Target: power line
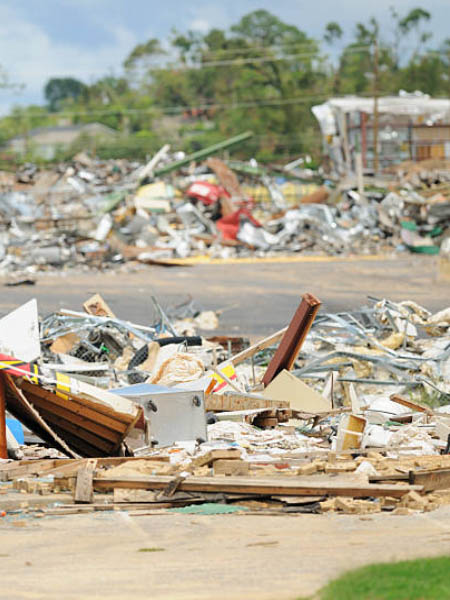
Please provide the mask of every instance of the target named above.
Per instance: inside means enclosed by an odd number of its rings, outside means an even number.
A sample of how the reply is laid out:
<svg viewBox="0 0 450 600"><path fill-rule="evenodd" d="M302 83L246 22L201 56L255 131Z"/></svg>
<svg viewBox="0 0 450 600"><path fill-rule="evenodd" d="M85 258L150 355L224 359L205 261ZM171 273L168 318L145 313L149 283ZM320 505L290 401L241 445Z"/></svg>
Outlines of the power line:
<svg viewBox="0 0 450 600"><path fill-rule="evenodd" d="M14 118L26 118L30 119L35 118L78 117L100 115L133 115L158 113L169 114L179 114L188 111L215 110L246 108L251 108L261 106L278 106L289 105L297 103L305 103L327 97L330 94L324 93L322 94L308 94L297 97L282 99L254 100L243 101L228 103L209 103L187 106L160 107L156 106L146 109L127 109L123 108L99 110L77 111L65 111L53 113L48 113L20 114L8 115L3 119Z"/></svg>
<svg viewBox="0 0 450 600"><path fill-rule="evenodd" d="M282 56L242 58L200 62L199 64L176 63L163 66L162 64L148 67L149 72L177 70L181 71L188 70L199 70L210 67L239 66L250 64L257 64L269 62L275 62L284 61L291 62L298 59L305 58L323 58L319 50L315 52L305 52ZM366 46L361 47L355 47L342 51L348 53L370 52L370 48Z"/></svg>
<svg viewBox="0 0 450 600"><path fill-rule="evenodd" d="M329 97L330 93L325 91L321 94L316 93L282 99L278 98L274 98L263 100L252 99L228 103L203 103L195 105L173 106L153 106L148 108L136 109L129 108L103 109L72 111L64 111L52 113L45 112L30 114L19 114L7 115L2 119L41 118L86 117L100 115L129 115L152 114L157 113L168 114L181 114L188 111L219 110L232 110L242 108L247 108L277 106L281 106L306 103ZM369 92L357 94L360 97L373 98L373 93ZM346 94L332 96L335 98L347 98L352 95ZM381 95L390 92L380 92ZM408 106L405 101L404 106Z"/></svg>

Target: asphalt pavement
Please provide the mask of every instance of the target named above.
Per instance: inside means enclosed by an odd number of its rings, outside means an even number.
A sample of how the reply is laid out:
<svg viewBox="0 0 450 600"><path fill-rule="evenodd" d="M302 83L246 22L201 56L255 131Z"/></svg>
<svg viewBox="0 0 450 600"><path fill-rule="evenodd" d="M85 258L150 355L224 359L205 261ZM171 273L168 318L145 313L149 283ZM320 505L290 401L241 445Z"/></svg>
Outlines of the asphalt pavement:
<svg viewBox="0 0 450 600"><path fill-rule="evenodd" d="M182 267L148 267L128 272L129 266L125 265L122 272L40 274L35 286L2 287L0 313L4 314L30 299L37 298L40 314L44 315L63 307L82 311L82 303L91 295L99 291L119 317L143 324L151 324L153 317L150 296L154 293L165 307L181 303L190 296L206 309L220 310L220 333L248 335L252 338L268 334L282 327L288 323L305 292L313 293L323 302L322 311L344 311L354 309L367 302L367 296L385 297L395 300L411 299L434 311L450 306L450 281L438 281L436 257L405 254L398 258L365 257L336 259L325 257L306 258L300 262L285 261L211 264Z"/></svg>

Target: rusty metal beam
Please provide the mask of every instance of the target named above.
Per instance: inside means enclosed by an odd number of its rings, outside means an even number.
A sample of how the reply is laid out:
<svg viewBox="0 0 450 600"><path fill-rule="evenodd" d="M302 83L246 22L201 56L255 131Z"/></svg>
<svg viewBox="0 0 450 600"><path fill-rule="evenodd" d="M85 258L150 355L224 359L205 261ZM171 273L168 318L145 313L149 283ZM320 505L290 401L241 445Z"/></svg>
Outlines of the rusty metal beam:
<svg viewBox="0 0 450 600"><path fill-rule="evenodd" d="M285 369L290 370L292 367L315 318L321 304L319 300L311 294L305 294L292 320L277 349L273 358L268 367L263 379L264 386L267 386L279 373Z"/></svg>

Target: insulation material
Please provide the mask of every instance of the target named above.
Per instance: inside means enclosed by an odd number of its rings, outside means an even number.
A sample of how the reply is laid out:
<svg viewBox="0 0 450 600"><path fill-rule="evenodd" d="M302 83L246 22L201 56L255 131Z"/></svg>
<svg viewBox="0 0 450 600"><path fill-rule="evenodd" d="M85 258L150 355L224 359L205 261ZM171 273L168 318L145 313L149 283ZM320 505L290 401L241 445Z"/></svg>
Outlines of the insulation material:
<svg viewBox="0 0 450 600"><path fill-rule="evenodd" d="M204 363L199 359L193 355L181 353L178 353L163 362L155 375L148 380L148 383L157 383L161 385L176 385L177 383L193 381L202 377L205 371Z"/></svg>

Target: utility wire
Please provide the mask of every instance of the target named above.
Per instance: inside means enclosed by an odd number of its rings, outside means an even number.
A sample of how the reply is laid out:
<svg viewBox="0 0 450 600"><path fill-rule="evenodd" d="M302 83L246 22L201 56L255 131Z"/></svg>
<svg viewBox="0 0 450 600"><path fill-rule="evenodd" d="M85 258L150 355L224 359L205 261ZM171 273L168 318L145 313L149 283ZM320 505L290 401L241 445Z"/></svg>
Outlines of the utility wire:
<svg viewBox="0 0 450 600"><path fill-rule="evenodd" d="M129 108L103 109L72 111L64 111L52 113L45 112L29 114L19 114L7 115L2 119L41 118L74 117L86 117L98 115L134 115L159 113L166 114L181 114L187 111L216 110L232 110L242 108L249 108L292 105L306 103L326 98L330 96L330 92L325 92L321 94L305 94L301 96L282 99L274 99L260 100L250 99L246 101L242 101L227 103L205 103L194 105L190 105L166 107L153 106L148 108L138 109ZM360 97L373 98L373 93L363 93L357 95ZM343 95L336 95L332 98L347 98L353 96L348 94ZM407 101L400 106L408 106Z"/></svg>

